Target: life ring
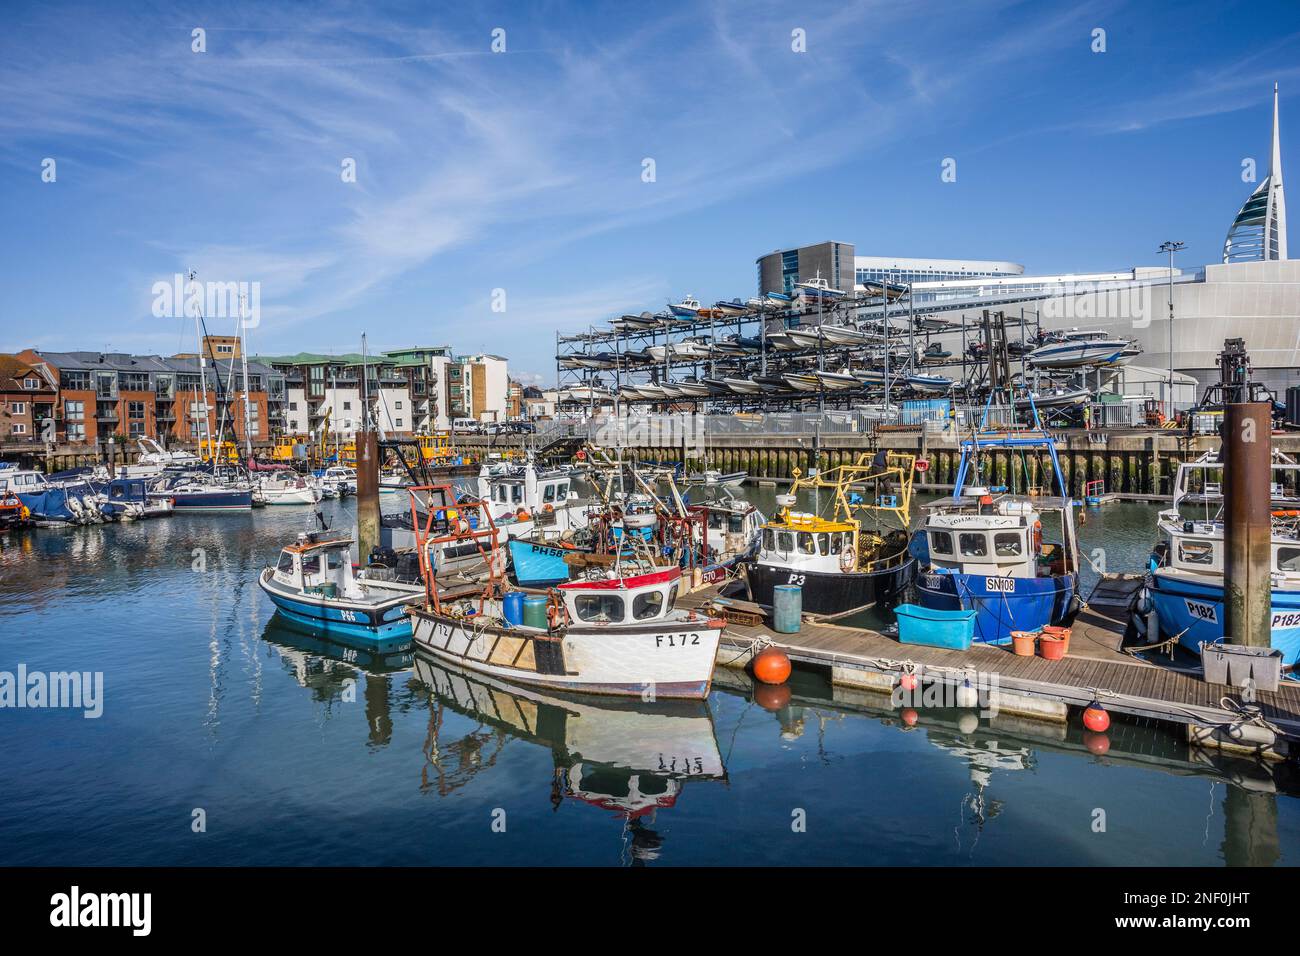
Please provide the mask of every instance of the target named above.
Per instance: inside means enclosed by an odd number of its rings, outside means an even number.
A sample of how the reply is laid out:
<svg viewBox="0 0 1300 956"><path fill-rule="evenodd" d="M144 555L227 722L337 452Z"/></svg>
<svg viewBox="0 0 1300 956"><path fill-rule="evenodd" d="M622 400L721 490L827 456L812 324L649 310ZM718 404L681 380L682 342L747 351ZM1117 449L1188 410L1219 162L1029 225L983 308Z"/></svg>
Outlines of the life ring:
<svg viewBox="0 0 1300 956"><path fill-rule="evenodd" d="M855 571L857 567L857 555L855 550L850 546L843 549L840 554L839 563L841 571L848 573Z"/></svg>
<svg viewBox="0 0 1300 956"><path fill-rule="evenodd" d="M554 505L547 503L541 509L544 514L550 514L554 512Z"/></svg>
<svg viewBox="0 0 1300 956"><path fill-rule="evenodd" d="M466 534L471 530L468 520L463 517L456 518L455 526L457 533Z"/></svg>

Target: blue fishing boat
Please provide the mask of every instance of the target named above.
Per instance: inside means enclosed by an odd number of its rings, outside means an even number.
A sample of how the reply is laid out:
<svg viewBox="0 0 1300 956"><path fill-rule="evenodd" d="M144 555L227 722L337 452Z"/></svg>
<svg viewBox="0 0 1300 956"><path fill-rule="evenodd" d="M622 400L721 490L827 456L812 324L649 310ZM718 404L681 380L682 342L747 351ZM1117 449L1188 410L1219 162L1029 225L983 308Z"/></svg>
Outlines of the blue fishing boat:
<svg viewBox="0 0 1300 956"><path fill-rule="evenodd" d="M1157 520L1159 539L1151 555L1148 591L1162 636L1174 637L1191 652L1199 653L1201 644L1223 641L1225 632L1224 601L1225 558L1222 483L1223 464L1209 453L1196 461L1179 464L1172 507L1161 512ZM1272 648L1283 651L1282 667L1294 667L1300 660L1300 502L1287 494L1284 472L1296 473L1300 466L1279 452L1275 452L1271 481L1272 571L1270 630Z"/></svg>
<svg viewBox="0 0 1300 956"><path fill-rule="evenodd" d="M412 633L410 620L405 613L405 608L424 599L423 587L404 586L397 582L358 578L354 573L351 558L351 539L317 534L300 534L297 543L283 548L276 566L264 568L259 578L259 585L286 620L315 634L333 639L369 642L375 646L396 641L409 641Z"/></svg>
<svg viewBox="0 0 1300 956"><path fill-rule="evenodd" d="M570 580L570 567L565 558L580 551L590 553L589 549L579 549L571 545L565 547L558 544L525 539L511 538L508 543L513 575L517 584L530 587L543 587Z"/></svg>
<svg viewBox="0 0 1300 956"><path fill-rule="evenodd" d="M975 610L974 640L997 644L1009 642L1012 630L1029 631L1070 620L1079 608L1077 540L1073 524L1073 502L1067 493L1052 437L1044 430L1033 406L1033 428L994 433L987 428L987 406L978 432L961 444L961 456L952 497L927 505L927 516L913 543L913 553L918 555L924 569L917 577L919 604L926 609L948 611ZM981 484L978 473L979 453L990 448L1046 450L1060 496L1010 494ZM1063 541L1054 543L1044 541L1043 518L1057 517Z"/></svg>

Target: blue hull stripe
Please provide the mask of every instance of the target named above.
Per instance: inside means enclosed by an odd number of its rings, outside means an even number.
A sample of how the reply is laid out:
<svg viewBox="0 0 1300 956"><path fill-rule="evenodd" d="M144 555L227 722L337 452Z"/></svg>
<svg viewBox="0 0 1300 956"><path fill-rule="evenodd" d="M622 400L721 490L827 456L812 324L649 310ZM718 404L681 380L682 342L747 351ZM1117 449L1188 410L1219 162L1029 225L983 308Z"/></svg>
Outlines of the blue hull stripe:
<svg viewBox="0 0 1300 956"><path fill-rule="evenodd" d="M974 640L981 642L999 644L1009 642L1011 630L1033 631L1062 620L1068 610L1075 588L1073 576L1026 578L995 578L998 582L1014 588L1010 593L988 588L989 576L957 573L924 573L918 576L917 585L921 606L933 610L977 610Z"/></svg>
<svg viewBox="0 0 1300 956"><path fill-rule="evenodd" d="M1201 641L1212 643L1224 639L1224 602L1222 586L1172 579L1156 574L1152 576L1151 596L1157 612L1163 639L1180 635L1179 641L1188 649L1199 654ZM1273 590L1271 601L1271 647L1283 651L1283 667L1300 664L1300 592Z"/></svg>

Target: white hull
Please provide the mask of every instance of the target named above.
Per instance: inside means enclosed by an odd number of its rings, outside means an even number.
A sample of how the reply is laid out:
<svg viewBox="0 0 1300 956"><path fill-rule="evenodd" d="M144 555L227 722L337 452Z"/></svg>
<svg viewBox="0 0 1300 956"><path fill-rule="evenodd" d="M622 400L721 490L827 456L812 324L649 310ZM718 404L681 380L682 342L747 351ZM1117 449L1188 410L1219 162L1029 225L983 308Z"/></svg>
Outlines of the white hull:
<svg viewBox="0 0 1300 956"><path fill-rule="evenodd" d="M722 627L708 619L649 622L644 628L635 626L570 628L553 636L520 628L467 627L460 619L438 615L426 609L412 609L413 641L417 649L479 673L528 685L588 693L654 698L703 698L708 694Z"/></svg>
<svg viewBox="0 0 1300 956"><path fill-rule="evenodd" d="M318 488L307 487L305 488L275 489L261 488L260 492L265 504L269 506L288 505L311 505L321 501L322 493Z"/></svg>

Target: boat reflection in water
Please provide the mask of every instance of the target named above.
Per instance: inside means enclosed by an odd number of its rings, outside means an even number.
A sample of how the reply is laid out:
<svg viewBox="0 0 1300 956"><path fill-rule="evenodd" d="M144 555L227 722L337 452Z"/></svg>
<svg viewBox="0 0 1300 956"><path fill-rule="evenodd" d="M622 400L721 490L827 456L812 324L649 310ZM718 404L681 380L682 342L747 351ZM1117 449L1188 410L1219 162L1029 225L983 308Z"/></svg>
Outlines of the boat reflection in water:
<svg viewBox="0 0 1300 956"><path fill-rule="evenodd" d="M554 773L548 784L556 809L566 798L598 807L624 818L631 841L626 863L642 866L658 857L663 838L653 828L657 811L675 806L688 781L725 781L726 775L707 702L700 700L661 700L650 704L639 700L558 694L506 683L416 654L414 676L431 690L431 712L422 787L446 795L467 783L475 773L492 765L504 744L513 737L548 748L553 755ZM458 740L441 739L444 708L492 728L486 733L480 728Z"/></svg>

